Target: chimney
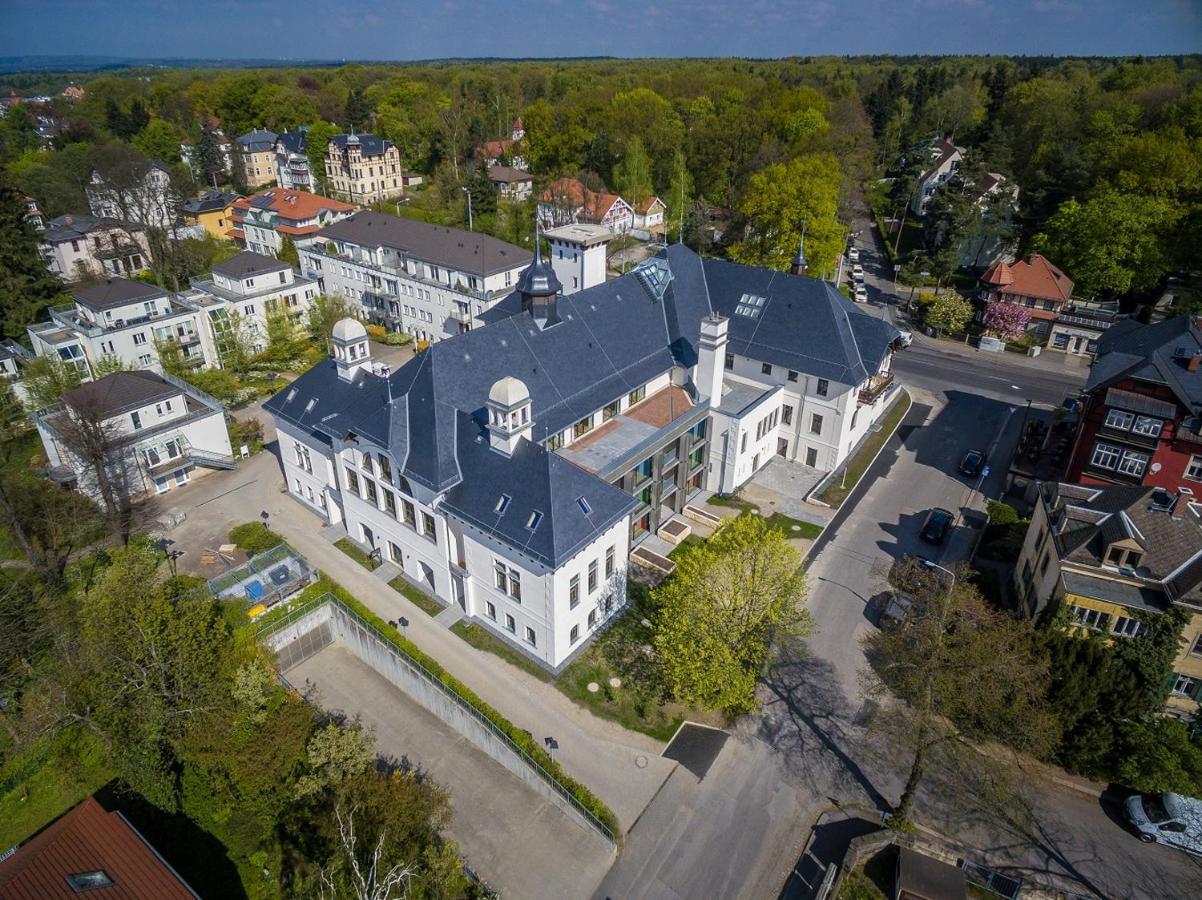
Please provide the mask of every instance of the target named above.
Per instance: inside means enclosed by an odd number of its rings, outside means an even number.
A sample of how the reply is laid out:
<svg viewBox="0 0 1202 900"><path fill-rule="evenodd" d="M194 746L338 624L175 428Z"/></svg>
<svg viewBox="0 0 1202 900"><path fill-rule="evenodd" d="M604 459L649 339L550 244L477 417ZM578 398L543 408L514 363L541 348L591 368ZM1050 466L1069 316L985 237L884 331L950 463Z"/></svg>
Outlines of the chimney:
<svg viewBox="0 0 1202 900"><path fill-rule="evenodd" d="M1186 364L1187 371L1192 372L1197 372L1202 365L1202 352L1196 352L1191 355Z"/></svg>
<svg viewBox="0 0 1202 900"><path fill-rule="evenodd" d="M701 324L698 359L695 369L694 382L699 395L708 399L711 408L716 408L721 404L727 342L728 320L722 316L711 315L702 319Z"/></svg>

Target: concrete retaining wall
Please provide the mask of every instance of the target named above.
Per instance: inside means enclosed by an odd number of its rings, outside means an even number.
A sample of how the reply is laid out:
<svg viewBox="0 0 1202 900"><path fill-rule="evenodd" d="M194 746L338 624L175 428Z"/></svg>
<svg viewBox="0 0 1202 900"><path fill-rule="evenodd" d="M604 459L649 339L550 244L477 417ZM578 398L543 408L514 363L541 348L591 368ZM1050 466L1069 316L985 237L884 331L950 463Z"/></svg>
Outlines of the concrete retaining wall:
<svg viewBox="0 0 1202 900"><path fill-rule="evenodd" d="M445 688L429 679L340 605L327 602L266 638L265 642L278 656L279 670L286 675L288 670L336 641L430 712L468 739L473 745L503 766L585 828L596 831L596 825L543 778L533 764L512 748L508 742L461 705Z"/></svg>

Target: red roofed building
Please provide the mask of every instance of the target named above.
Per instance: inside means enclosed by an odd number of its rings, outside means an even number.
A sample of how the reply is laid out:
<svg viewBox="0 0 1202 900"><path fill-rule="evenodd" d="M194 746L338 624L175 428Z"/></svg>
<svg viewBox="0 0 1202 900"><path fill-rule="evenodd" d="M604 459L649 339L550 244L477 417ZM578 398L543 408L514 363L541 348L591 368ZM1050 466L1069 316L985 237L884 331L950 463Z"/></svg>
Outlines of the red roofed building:
<svg viewBox="0 0 1202 900"><path fill-rule="evenodd" d="M668 207L661 199L653 195L636 204L634 212L634 228L653 233L661 233L665 231L665 215Z"/></svg>
<svg viewBox="0 0 1202 900"><path fill-rule="evenodd" d="M1073 282L1065 274L1040 254L1032 254L1025 259L1011 263L999 262L989 267L981 277L982 299L988 302L1005 302L1025 307L1030 311L1031 321L1027 329L1046 339L1052 325L1059 317L1062 310L1072 299Z"/></svg>
<svg viewBox="0 0 1202 900"><path fill-rule="evenodd" d="M527 162L522 153L521 142L525 135L524 127L521 118L517 117L514 121L510 137L484 142L476 148L476 156L488 167L498 165L504 160L508 160L508 164L513 168L525 171L528 167Z"/></svg>
<svg viewBox="0 0 1202 900"><path fill-rule="evenodd" d="M225 235L252 252L274 257L278 256L284 234L289 236L298 248L307 246L313 242L321 229L351 215L357 209L354 205L303 191L282 189L272 189L236 201L230 208L231 227Z"/></svg>
<svg viewBox="0 0 1202 900"><path fill-rule="evenodd" d="M550 228L582 223L608 226L616 235L629 231L635 225L635 211L625 200L616 194L592 191L576 178L559 178L541 193L537 216L544 228Z"/></svg>
<svg viewBox="0 0 1202 900"><path fill-rule="evenodd" d="M8 900L52 900L56 898L73 898L81 893L96 891L96 896L112 900L196 900L197 895L120 812L107 812L94 798L90 797L25 843L11 856L0 862L0 896Z"/></svg>

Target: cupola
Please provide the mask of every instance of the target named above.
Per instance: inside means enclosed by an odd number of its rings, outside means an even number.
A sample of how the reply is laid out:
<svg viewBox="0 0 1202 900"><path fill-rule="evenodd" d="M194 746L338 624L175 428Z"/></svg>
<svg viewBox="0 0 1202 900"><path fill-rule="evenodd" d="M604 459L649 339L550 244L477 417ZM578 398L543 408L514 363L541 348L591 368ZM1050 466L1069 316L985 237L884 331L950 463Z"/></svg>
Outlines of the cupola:
<svg viewBox="0 0 1202 900"><path fill-rule="evenodd" d="M557 300L562 287L551 265L543 259L541 252L541 231L536 227L535 254L532 264L521 274L516 288L521 295L523 311L529 313L541 329L554 325L560 321L557 311Z"/></svg>
<svg viewBox="0 0 1202 900"><path fill-rule="evenodd" d="M527 386L520 380L511 376L507 376L494 383L490 390L487 404L490 447L510 456L522 438L530 439L533 424L530 395Z"/></svg>
<svg viewBox="0 0 1202 900"><path fill-rule="evenodd" d="M370 369L371 363L370 345L365 327L355 318L343 318L334 325L331 336L332 354L336 364L339 377L347 381L353 381L357 371L361 369Z"/></svg>

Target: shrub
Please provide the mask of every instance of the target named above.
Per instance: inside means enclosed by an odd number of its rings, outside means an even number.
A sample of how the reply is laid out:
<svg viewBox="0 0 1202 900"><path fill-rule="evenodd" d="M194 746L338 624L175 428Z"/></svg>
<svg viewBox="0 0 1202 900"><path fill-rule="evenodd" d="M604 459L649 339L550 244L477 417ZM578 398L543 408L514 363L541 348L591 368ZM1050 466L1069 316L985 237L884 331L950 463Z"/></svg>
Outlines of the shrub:
<svg viewBox="0 0 1202 900"><path fill-rule="evenodd" d="M227 426L233 452L237 454L241 446L246 445L252 454L260 452L263 447L263 427L257 418L252 418L245 420L230 419Z"/></svg>
<svg viewBox="0 0 1202 900"><path fill-rule="evenodd" d="M387 332L385 328L377 324L367 324L365 327L366 332L371 339L379 341L383 339Z"/></svg>
<svg viewBox="0 0 1202 900"><path fill-rule="evenodd" d="M403 346L411 342L412 336L408 334L400 332L387 332L381 342L388 346Z"/></svg>
<svg viewBox="0 0 1202 900"><path fill-rule="evenodd" d="M244 550L253 553L263 552L283 543L283 538L269 529L263 522L249 522L234 527L229 534L229 540Z"/></svg>
<svg viewBox="0 0 1202 900"><path fill-rule="evenodd" d="M987 511L989 524L994 525L1007 525L1019 522L1020 518L1019 513L1011 506L1005 503L990 499L987 503Z"/></svg>

